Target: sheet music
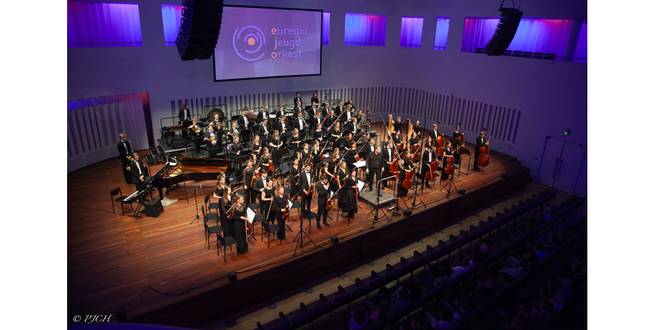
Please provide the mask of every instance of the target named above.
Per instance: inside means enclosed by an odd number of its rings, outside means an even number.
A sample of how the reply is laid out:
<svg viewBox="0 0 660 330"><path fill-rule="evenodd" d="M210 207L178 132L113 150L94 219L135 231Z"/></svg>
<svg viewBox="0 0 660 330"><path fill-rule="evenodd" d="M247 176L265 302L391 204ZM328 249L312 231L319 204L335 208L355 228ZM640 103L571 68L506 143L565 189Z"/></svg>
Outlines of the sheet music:
<svg viewBox="0 0 660 330"><path fill-rule="evenodd" d="M364 182L360 180L359 179L357 183L358 191L361 191L364 187L365 186L365 182Z"/></svg>
<svg viewBox="0 0 660 330"><path fill-rule="evenodd" d="M290 210L293 205L292 201L290 200L288 200L288 210L289 208Z"/></svg>
<svg viewBox="0 0 660 330"><path fill-rule="evenodd" d="M249 207L248 206L246 210L248 221L251 225L252 224L254 220L256 213Z"/></svg>
<svg viewBox="0 0 660 330"><path fill-rule="evenodd" d="M333 197L334 193L334 191L330 191L330 195L329 199L331 199Z"/></svg>
<svg viewBox="0 0 660 330"><path fill-rule="evenodd" d="M276 117L276 115L274 114L269 114L268 118L269 117L271 119L277 118Z"/></svg>
<svg viewBox="0 0 660 330"><path fill-rule="evenodd" d="M361 160L359 161L354 163L353 165L357 168L367 167L366 166L366 160Z"/></svg>

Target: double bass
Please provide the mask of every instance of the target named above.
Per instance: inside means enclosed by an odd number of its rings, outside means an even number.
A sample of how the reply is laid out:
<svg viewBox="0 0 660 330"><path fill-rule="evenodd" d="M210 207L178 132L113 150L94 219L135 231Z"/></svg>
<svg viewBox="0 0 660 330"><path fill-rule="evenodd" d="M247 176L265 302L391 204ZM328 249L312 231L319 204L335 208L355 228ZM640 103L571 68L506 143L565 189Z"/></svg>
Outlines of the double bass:
<svg viewBox="0 0 660 330"><path fill-rule="evenodd" d="M479 157L477 161L479 166L481 167L485 167L489 165L489 146L487 145L483 145L479 147Z"/></svg>

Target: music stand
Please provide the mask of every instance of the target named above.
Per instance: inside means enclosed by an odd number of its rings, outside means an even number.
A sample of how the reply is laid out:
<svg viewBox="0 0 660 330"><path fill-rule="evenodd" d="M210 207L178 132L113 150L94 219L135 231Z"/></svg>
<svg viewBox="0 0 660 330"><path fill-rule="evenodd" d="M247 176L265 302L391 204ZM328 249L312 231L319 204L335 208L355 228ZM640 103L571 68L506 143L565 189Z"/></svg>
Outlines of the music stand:
<svg viewBox="0 0 660 330"><path fill-rule="evenodd" d="M380 205L381 187L382 182L394 178L396 178L396 176L388 176L390 177L382 178L383 179L377 181L377 190L376 188L377 194L376 205L375 205L370 213L373 213L374 217L372 223L372 229L378 221L383 218L387 218L388 224L393 219L389 216L388 216L385 210L382 211L384 215L379 217L379 213L383 207Z"/></svg>
<svg viewBox="0 0 660 330"><path fill-rule="evenodd" d="M299 223L300 225L298 233L297 232L295 240L296 242L296 246L293 254L294 258L296 256L299 249L302 251L305 245L310 243L313 244L315 248L319 247L312 239L308 233L304 230L304 218L302 212L299 212ZM307 238L308 242L305 242L305 237Z"/></svg>
<svg viewBox="0 0 660 330"><path fill-rule="evenodd" d="M448 179L448 181L445 185L444 188L447 192L447 198L449 198L451 193L453 187L455 190L459 190L457 186L455 185L454 180L454 176L455 170L454 170Z"/></svg>
<svg viewBox="0 0 660 330"><path fill-rule="evenodd" d="M428 208L428 207L421 197L419 190L418 192L419 180L419 175L420 173L417 173L413 176L415 177L415 181L414 185L415 187L413 195L413 201L411 209L413 209L419 205L423 205L425 209ZM419 199L419 204L417 203L417 199ZM420 166L420 171L421 173L421 164Z"/></svg>

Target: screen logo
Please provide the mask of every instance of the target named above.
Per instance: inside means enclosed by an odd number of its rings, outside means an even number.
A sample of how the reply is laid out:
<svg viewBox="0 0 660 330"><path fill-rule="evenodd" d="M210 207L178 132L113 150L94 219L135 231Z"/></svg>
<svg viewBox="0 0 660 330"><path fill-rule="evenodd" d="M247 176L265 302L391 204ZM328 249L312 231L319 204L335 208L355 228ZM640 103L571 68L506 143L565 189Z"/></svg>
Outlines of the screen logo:
<svg viewBox="0 0 660 330"><path fill-rule="evenodd" d="M266 42L264 32L254 25L250 25L240 28L236 28L233 35L233 48L236 55L245 61L252 62L260 60L265 56L266 52L264 48Z"/></svg>

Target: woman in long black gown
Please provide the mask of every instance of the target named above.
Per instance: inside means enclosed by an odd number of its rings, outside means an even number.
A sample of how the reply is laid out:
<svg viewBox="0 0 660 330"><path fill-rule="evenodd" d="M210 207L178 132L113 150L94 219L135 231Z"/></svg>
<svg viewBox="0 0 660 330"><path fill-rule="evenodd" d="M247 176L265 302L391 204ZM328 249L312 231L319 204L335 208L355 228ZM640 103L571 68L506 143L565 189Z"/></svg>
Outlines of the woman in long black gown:
<svg viewBox="0 0 660 330"><path fill-rule="evenodd" d="M447 165L447 163L449 159L450 158L454 159L454 151L452 147L452 142L448 141L445 147L442 164L442 173L441 178L442 180L447 179L449 175L446 173L445 169Z"/></svg>
<svg viewBox="0 0 660 330"><path fill-rule="evenodd" d="M356 211L357 206L354 193L354 189L356 184L355 178L347 172L347 167L346 162L342 161L341 160L337 174L338 183L341 188L339 192L339 206L343 212L347 213L348 218L353 218Z"/></svg>
<svg viewBox="0 0 660 330"><path fill-rule="evenodd" d="M231 225L233 236L237 243L237 251L239 255L244 254L248 252L247 231L247 215L244 196L239 194L238 194L234 205L232 210Z"/></svg>
<svg viewBox="0 0 660 330"><path fill-rule="evenodd" d="M226 177L224 173L221 173L217 179L217 185L214 191L213 197L218 199L218 203L219 207L218 211L220 222L223 232L226 236L232 236L230 225L226 213L229 203L230 205L229 196L231 195L231 191L230 187L226 186Z"/></svg>

